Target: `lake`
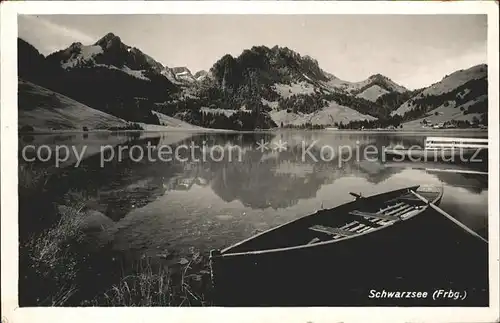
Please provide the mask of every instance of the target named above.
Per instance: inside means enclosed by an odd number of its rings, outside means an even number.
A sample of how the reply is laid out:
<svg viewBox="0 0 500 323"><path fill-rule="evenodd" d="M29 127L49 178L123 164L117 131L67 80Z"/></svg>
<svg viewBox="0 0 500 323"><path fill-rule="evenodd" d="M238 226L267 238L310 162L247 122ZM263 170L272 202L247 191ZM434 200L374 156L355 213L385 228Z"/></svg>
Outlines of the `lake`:
<svg viewBox="0 0 500 323"><path fill-rule="evenodd" d="M26 158L34 159L33 166L47 170L50 175L46 185L56 203L61 203L68 194L79 194L85 197L86 208L105 214L110 239L114 248L135 255L155 255L167 252L183 256L197 250L205 253L214 248L222 248L269 228L312 213L321 208L330 208L353 200L350 191L370 195L411 185L432 183L444 186L444 196L440 207L480 234L485 235L487 231L488 191L487 163L394 162L384 159L381 153L383 147L401 144L406 146L423 145L426 136L488 137L486 133L465 132L417 133L392 132L289 131L242 133L199 133L176 131L165 133L72 133L19 137L20 156L25 147ZM56 168L56 150L60 159ZM27 163L20 157L21 164Z"/></svg>

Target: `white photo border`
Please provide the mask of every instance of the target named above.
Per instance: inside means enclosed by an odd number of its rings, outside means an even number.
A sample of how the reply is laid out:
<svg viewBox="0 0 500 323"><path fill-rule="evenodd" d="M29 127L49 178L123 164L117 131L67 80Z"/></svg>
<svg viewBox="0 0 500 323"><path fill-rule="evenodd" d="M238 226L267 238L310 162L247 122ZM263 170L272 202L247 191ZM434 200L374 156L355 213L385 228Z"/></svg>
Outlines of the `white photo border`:
<svg viewBox="0 0 500 323"><path fill-rule="evenodd" d="M113 320L121 322L240 322L285 322L289 323L350 322L496 322L500 320L499 302L499 126L495 121L499 120L499 4L495 1L460 1L456 2L424 1L164 1L9 1L1 3L1 83L1 156L1 278L2 322L26 323L31 322L109 322ZM198 308L102 308L92 307L84 308L56 307L18 308L18 250L17 143L17 18L18 14L44 15L50 14L286 14L476 14L486 14L488 18L488 47L489 115L489 212L488 221L489 233L490 307L478 308L381 307L283 308L224 308L220 307Z"/></svg>

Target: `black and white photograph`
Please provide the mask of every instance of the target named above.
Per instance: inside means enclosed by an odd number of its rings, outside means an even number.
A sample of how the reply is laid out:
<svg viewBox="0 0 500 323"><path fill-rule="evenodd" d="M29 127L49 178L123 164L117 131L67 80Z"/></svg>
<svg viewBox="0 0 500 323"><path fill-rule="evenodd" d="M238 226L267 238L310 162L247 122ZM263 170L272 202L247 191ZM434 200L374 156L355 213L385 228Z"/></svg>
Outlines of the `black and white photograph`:
<svg viewBox="0 0 500 323"><path fill-rule="evenodd" d="M9 14L9 31L2 20L2 310L5 321L16 322L14 308L67 308L124 307L311 308L364 310L372 307L436 309L451 313L459 307L490 315L453 318L479 322L498 315L498 3L448 3L423 12L423 3L409 2L407 12L373 4L373 12L356 13L356 4L313 8L314 13L301 13L296 4L280 11L261 2L252 13L245 12L251 1L230 12L189 13L197 4L178 3L176 9L163 2L163 12L139 11L137 2L115 14L111 3L105 9L95 2L84 13L47 4L2 4L2 19ZM4 264L16 262L15 270L4 274ZM6 294L11 285L17 295Z"/></svg>

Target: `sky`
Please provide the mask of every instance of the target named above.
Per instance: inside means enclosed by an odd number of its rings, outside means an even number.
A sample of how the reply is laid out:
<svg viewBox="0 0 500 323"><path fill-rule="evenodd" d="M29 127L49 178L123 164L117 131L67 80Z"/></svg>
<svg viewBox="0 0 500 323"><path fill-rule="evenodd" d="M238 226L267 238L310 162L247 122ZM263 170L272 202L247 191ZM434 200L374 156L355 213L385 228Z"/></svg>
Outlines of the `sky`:
<svg viewBox="0 0 500 323"><path fill-rule="evenodd" d="M199 70L207 70L226 53L237 57L244 49L259 45L288 47L303 55L308 55L318 60L321 68L343 80L355 82L363 80L371 75L379 73L412 90L433 84L452 72L487 62L487 15L44 15L40 16L18 16L18 34L45 55L67 47L74 42L92 44L110 31L120 37L125 44L136 47L168 67L186 66L194 73Z"/></svg>

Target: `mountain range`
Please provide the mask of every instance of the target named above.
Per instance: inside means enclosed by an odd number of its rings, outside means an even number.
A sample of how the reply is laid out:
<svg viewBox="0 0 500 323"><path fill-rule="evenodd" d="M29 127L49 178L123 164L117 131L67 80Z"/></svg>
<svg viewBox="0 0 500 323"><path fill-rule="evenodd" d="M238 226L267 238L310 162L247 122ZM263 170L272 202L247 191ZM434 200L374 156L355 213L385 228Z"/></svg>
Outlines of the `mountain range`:
<svg viewBox="0 0 500 323"><path fill-rule="evenodd" d="M360 82L345 81L322 69L314 58L302 55L286 47L255 46L245 50L238 56L225 55L215 62L209 71L198 71L193 73L185 66L167 67L137 48L124 44L120 38L112 33L108 33L94 44L84 45L78 42L45 57L32 45L18 37L18 75L21 81L32 83L38 87L51 91L93 109L127 122L162 125L162 120L168 117L181 120L197 126L241 130L252 130L258 128L343 125L349 124L382 125L419 125L424 121L476 121L487 122L487 65L478 65L465 70L457 71L428 87L412 91L380 74L375 74ZM29 111L33 115L33 100L24 100L19 112ZM24 94L20 89L19 96Z"/></svg>

